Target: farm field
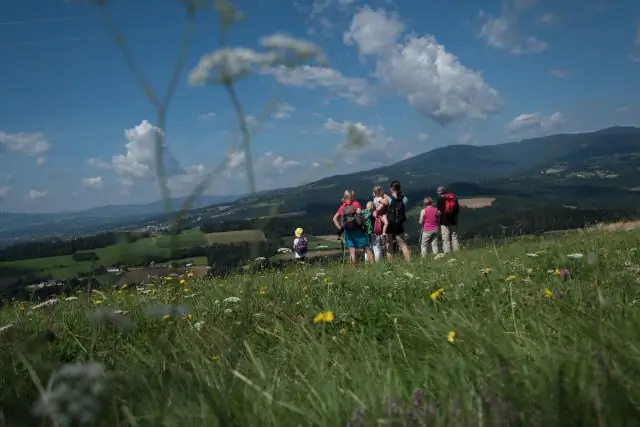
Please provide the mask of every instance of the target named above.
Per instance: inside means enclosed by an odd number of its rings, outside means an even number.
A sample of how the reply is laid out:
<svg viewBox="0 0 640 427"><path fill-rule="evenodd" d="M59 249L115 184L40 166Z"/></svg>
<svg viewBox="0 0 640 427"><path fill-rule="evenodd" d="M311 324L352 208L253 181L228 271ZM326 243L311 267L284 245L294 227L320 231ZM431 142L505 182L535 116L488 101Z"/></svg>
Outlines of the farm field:
<svg viewBox="0 0 640 427"><path fill-rule="evenodd" d="M65 279L75 277L80 274L85 274L100 266L108 266L122 262L126 263L134 260L138 257L151 255L166 256L170 255L171 241L171 236L160 236L141 239L132 243L123 243L93 250L100 259L94 262L88 261L74 261L71 255L69 255L4 262L0 263L0 268L4 267L22 271L39 272L44 276L51 274L54 279ZM198 246L204 246L212 244L227 244L245 241L254 241L258 239L264 239L264 233L260 230L244 230L206 234L195 228L186 231L176 236L176 248L188 248ZM202 256L197 263L202 266ZM206 265L206 258L203 264Z"/></svg>
<svg viewBox="0 0 640 427"><path fill-rule="evenodd" d="M639 425L640 375L636 367L640 361L640 290L640 234L636 231L570 233L463 251L442 258L349 267L337 262L320 267L298 266L283 271L200 279L187 275L170 281L162 278L142 289L123 288L40 304L16 302L0 310L0 402L0 419L7 425L60 425L83 416L97 426L340 426L527 426L542 427Z"/></svg>

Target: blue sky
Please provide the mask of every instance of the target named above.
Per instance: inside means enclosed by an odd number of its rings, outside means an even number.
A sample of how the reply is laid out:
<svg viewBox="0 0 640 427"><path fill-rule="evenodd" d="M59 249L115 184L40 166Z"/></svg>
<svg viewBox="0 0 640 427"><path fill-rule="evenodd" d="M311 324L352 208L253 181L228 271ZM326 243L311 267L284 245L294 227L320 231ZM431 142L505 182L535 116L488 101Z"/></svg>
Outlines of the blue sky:
<svg viewBox="0 0 640 427"><path fill-rule="evenodd" d="M481 1L335 0L257 1L239 0L234 4L248 19L232 27L227 34L229 48L247 48L243 57L253 72L235 83L250 125L258 190L296 185L324 176L381 166L446 144L492 144L553 133L587 131L614 125L640 125L640 3L633 1L568 0L561 2L542 0ZM25 0L0 4L0 95L0 211L43 212L76 210L108 204L141 203L159 199L153 145L158 113L147 99L101 20L101 9L86 2ZM238 129L226 92L218 85L192 85L188 78L203 56L220 49L220 29L214 9L198 11L186 63L169 109L165 130L172 194L184 195L227 157L232 162L207 191L211 194L236 194L247 190ZM178 0L113 0L105 7L151 86L162 96L170 79L186 17ZM319 46L330 62L326 64L310 58L287 69L277 63L257 61L266 50L260 39L278 33L280 46L307 41ZM345 143L345 130L351 124L367 137L367 146L352 150Z"/></svg>

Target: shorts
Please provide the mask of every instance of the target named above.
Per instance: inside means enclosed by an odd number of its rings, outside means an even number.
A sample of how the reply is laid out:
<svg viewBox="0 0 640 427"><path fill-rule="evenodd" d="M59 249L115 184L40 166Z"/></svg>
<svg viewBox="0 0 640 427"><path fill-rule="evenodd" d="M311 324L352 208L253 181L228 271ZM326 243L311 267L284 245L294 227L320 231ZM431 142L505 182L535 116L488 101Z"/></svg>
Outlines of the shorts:
<svg viewBox="0 0 640 427"><path fill-rule="evenodd" d="M370 244L368 236L361 230L357 229L355 230L345 230L343 235L343 239L345 248L349 249L353 248L358 249L364 249L369 248Z"/></svg>

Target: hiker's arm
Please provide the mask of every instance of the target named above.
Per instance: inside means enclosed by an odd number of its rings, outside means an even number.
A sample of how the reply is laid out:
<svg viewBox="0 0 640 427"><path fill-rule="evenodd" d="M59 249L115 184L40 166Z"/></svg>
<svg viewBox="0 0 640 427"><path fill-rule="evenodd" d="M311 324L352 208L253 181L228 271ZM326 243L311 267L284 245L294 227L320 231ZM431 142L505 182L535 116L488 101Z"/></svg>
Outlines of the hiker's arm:
<svg viewBox="0 0 640 427"><path fill-rule="evenodd" d="M424 221L424 210L421 210L419 216L418 223L422 225Z"/></svg>
<svg viewBox="0 0 640 427"><path fill-rule="evenodd" d="M339 230L342 228L339 222L340 214L338 211L333 217L333 222L336 228Z"/></svg>

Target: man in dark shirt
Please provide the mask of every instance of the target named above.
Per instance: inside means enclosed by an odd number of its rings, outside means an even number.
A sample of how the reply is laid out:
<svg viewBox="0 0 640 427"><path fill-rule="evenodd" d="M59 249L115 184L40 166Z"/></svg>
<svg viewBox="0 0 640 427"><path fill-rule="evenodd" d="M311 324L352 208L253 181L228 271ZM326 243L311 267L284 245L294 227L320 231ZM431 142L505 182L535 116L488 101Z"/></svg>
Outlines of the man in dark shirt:
<svg viewBox="0 0 640 427"><path fill-rule="evenodd" d="M443 252L446 253L455 252L459 250L459 243L457 230L458 220L459 206L457 198L453 193L447 192L445 188L441 186L437 188L438 197L437 202L437 208L439 212L440 232L442 237L443 247ZM449 209L447 209L447 205L450 205Z"/></svg>

